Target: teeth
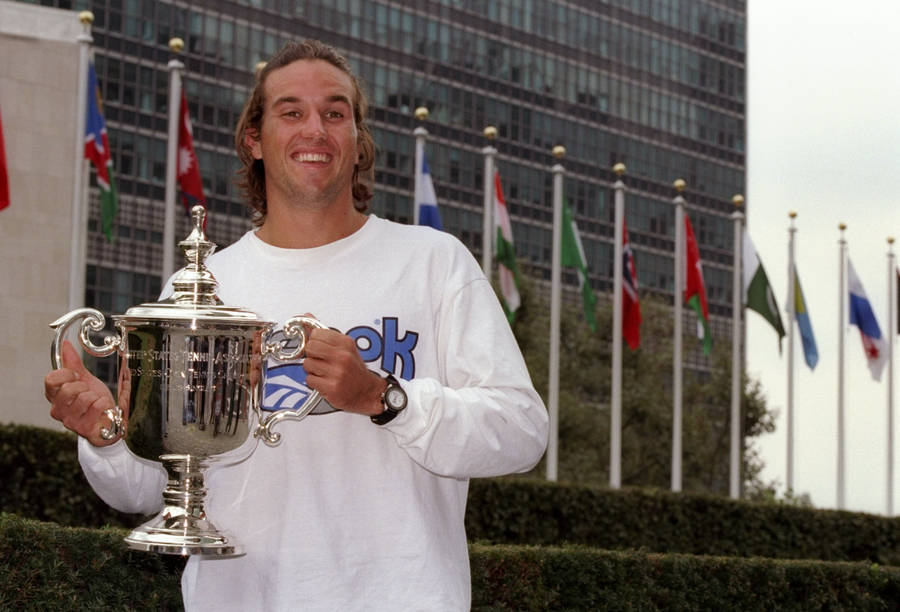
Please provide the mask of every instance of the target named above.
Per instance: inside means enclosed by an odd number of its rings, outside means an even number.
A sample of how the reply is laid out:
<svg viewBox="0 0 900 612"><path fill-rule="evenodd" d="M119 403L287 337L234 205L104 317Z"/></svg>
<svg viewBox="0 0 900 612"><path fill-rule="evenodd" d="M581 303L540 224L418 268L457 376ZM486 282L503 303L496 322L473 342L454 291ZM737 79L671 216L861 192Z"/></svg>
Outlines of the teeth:
<svg viewBox="0 0 900 612"><path fill-rule="evenodd" d="M302 162L321 162L323 163L329 161L330 156L326 154L322 153L298 153L293 156L294 160Z"/></svg>

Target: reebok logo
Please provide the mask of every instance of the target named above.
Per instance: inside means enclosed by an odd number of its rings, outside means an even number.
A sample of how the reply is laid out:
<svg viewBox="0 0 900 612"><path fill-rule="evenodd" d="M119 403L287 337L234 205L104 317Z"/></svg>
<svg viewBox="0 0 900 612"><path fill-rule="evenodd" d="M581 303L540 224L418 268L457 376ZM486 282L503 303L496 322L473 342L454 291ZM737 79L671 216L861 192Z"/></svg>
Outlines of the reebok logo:
<svg viewBox="0 0 900 612"><path fill-rule="evenodd" d="M415 363L414 350L418 342L419 333L406 330L401 332L397 317L385 317L374 322L377 327L357 326L345 333L354 339L358 352L365 363L377 363L381 370L407 380L412 379L415 375ZM300 363L283 363L267 359L264 368L264 381L262 409L268 411L298 408L309 394L309 390L305 385L306 373ZM335 410L325 402L321 402L312 414L319 414ZM283 330L278 330L272 336L272 340L283 340ZM287 344L296 346L297 340L292 340Z"/></svg>

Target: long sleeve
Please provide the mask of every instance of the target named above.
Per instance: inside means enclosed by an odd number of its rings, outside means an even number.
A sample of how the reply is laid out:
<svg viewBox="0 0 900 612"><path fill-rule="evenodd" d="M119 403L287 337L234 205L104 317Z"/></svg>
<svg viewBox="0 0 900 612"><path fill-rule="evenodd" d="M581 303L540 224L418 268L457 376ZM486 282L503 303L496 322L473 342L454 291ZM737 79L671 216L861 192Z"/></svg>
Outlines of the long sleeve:
<svg viewBox="0 0 900 612"><path fill-rule="evenodd" d="M106 447L95 447L79 436L78 445L79 462L89 483L98 496L111 507L122 512L148 514L158 511L162 506L162 492L168 479L161 464L142 459L134 455L122 440Z"/></svg>
<svg viewBox="0 0 900 612"><path fill-rule="evenodd" d="M400 382L409 397L408 409L386 426L414 461L434 473L461 478L494 476L528 470L536 464L546 449L548 436L548 416L544 404L534 389L521 353L489 283L483 277L466 284L443 304L436 330L438 357L445 384L433 378L419 378Z"/></svg>

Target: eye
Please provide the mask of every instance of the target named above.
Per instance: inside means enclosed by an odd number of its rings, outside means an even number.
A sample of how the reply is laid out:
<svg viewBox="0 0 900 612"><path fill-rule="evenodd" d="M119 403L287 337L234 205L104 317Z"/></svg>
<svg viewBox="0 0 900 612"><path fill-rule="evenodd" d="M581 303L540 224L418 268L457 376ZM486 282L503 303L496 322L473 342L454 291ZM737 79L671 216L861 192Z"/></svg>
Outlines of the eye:
<svg viewBox="0 0 900 612"><path fill-rule="evenodd" d="M282 113L283 118L284 117L291 118L299 118L301 115L300 111L296 110L288 110Z"/></svg>
<svg viewBox="0 0 900 612"><path fill-rule="evenodd" d="M336 120L341 120L344 116L344 112L337 110L330 110L325 113L326 118Z"/></svg>

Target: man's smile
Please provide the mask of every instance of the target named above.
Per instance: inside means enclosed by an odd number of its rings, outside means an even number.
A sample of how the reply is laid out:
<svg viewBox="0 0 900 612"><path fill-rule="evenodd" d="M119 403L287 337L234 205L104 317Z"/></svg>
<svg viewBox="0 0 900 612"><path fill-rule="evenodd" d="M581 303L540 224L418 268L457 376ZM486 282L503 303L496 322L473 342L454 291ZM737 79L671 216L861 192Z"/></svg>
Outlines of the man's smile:
<svg viewBox="0 0 900 612"><path fill-rule="evenodd" d="M324 153L299 152L291 155L291 159L295 161L302 162L327 163L331 161L332 157L330 154Z"/></svg>

